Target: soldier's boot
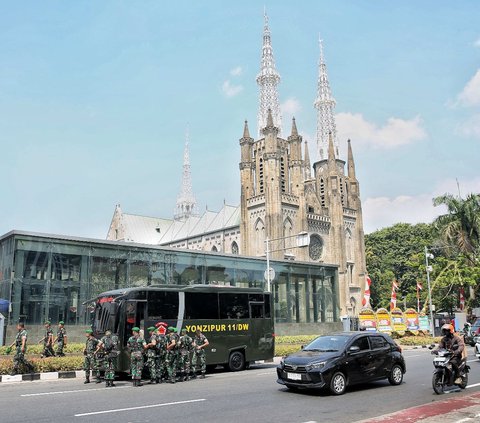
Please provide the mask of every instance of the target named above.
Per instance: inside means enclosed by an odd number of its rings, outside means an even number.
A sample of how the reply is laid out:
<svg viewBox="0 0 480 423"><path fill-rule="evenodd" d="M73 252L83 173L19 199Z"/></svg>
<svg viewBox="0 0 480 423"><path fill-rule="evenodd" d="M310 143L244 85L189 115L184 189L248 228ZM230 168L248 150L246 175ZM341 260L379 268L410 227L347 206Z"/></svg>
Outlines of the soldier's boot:
<svg viewBox="0 0 480 423"><path fill-rule="evenodd" d="M18 368L13 368L12 372L9 374L12 376L16 375L18 372Z"/></svg>
<svg viewBox="0 0 480 423"><path fill-rule="evenodd" d="M115 385L113 380L111 380L110 383L110 387L114 387L117 385Z"/></svg>
<svg viewBox="0 0 480 423"><path fill-rule="evenodd" d="M205 379L205 373L203 373L200 375L200 379Z"/></svg>
<svg viewBox="0 0 480 423"><path fill-rule="evenodd" d="M138 387L143 386L143 382L142 384L141 379L138 379L137 381L137 385L136 386Z"/></svg>
<svg viewBox="0 0 480 423"><path fill-rule="evenodd" d="M88 377L87 376L84 382L84 384L86 384L90 383L90 378Z"/></svg>
<svg viewBox="0 0 480 423"><path fill-rule="evenodd" d="M104 381L106 382L106 387L110 387L110 381L108 380Z"/></svg>
<svg viewBox="0 0 480 423"><path fill-rule="evenodd" d="M193 373L192 371L191 378L192 379L196 379L197 377L195 370Z"/></svg>
<svg viewBox="0 0 480 423"><path fill-rule="evenodd" d="M102 380L99 376L98 378L97 376L96 381L95 383L98 384L102 382Z"/></svg>

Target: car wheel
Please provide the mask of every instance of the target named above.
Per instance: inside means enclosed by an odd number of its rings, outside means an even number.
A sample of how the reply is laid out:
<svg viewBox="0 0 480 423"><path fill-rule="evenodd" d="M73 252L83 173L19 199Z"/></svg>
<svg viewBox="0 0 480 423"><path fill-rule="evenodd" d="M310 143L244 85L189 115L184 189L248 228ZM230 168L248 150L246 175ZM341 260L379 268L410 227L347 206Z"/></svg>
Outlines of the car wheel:
<svg viewBox="0 0 480 423"><path fill-rule="evenodd" d="M230 371L240 371L244 369L245 365L245 358L242 352L238 351L235 351L230 354L228 365Z"/></svg>
<svg viewBox="0 0 480 423"><path fill-rule="evenodd" d="M344 394L345 391L347 386L347 382L346 378L344 374L340 372L336 372L332 377L330 383L330 391L335 395L340 395Z"/></svg>
<svg viewBox="0 0 480 423"><path fill-rule="evenodd" d="M403 379L403 370L401 366L397 364L395 364L392 368L388 379L391 385L399 385L402 383Z"/></svg>

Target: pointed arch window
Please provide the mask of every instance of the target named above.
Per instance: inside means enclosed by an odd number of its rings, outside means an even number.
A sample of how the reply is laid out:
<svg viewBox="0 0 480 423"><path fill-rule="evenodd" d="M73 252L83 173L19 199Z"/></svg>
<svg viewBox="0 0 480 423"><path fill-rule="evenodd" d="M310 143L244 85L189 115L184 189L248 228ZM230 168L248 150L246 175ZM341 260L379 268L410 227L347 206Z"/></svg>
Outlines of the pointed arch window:
<svg viewBox="0 0 480 423"><path fill-rule="evenodd" d="M238 244L234 241L233 243L232 241L231 248L231 253L234 255L238 255L239 253L239 249Z"/></svg>

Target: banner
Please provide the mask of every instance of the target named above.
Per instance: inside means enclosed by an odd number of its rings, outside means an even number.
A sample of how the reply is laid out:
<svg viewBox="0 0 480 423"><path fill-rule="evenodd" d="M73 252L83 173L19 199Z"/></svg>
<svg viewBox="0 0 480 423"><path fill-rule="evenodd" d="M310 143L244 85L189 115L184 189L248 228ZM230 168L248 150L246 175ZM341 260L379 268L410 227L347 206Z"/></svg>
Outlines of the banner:
<svg viewBox="0 0 480 423"><path fill-rule="evenodd" d="M392 282L392 288L391 297L390 308L391 312L395 307L396 309L396 291L398 288L398 281L394 280Z"/></svg>
<svg viewBox="0 0 480 423"><path fill-rule="evenodd" d="M389 312L385 308L381 308L377 310L376 314L377 326L377 330L381 332L390 333L392 332L391 319Z"/></svg>
<svg viewBox="0 0 480 423"><path fill-rule="evenodd" d="M405 318L403 313L401 309L397 307L398 308L394 308L391 312L391 318L393 330L395 332L402 336L404 335L407 329L407 327L405 323Z"/></svg>
<svg viewBox="0 0 480 423"><path fill-rule="evenodd" d="M370 331L375 331L377 330L376 325L377 327L376 317L375 313L369 308L365 308L360 311L359 316L359 326L365 328L365 330Z"/></svg>
<svg viewBox="0 0 480 423"><path fill-rule="evenodd" d="M419 323L418 312L413 309L414 308L409 308L404 312L406 322L407 330L415 335L417 335L420 328Z"/></svg>
<svg viewBox="0 0 480 423"><path fill-rule="evenodd" d="M371 307L370 302L370 290L371 280L369 276L367 275L366 274L364 297L362 301L362 306L370 308Z"/></svg>
<svg viewBox="0 0 480 423"><path fill-rule="evenodd" d="M425 315L421 315L418 317L419 321L419 329L423 331L430 331L430 324L427 316Z"/></svg>

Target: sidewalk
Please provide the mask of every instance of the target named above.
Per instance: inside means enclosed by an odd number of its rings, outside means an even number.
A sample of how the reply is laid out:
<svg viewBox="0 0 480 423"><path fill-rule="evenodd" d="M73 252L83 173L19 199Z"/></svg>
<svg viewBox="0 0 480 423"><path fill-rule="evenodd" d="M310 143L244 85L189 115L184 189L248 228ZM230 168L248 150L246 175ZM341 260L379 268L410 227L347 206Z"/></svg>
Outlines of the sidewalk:
<svg viewBox="0 0 480 423"><path fill-rule="evenodd" d="M440 421L443 423L474 423L480 421L480 392L472 394L461 396L457 394L447 394L453 396L444 400L434 402L388 414L374 418L362 420L354 423L395 423L399 422L404 423L436 423Z"/></svg>

